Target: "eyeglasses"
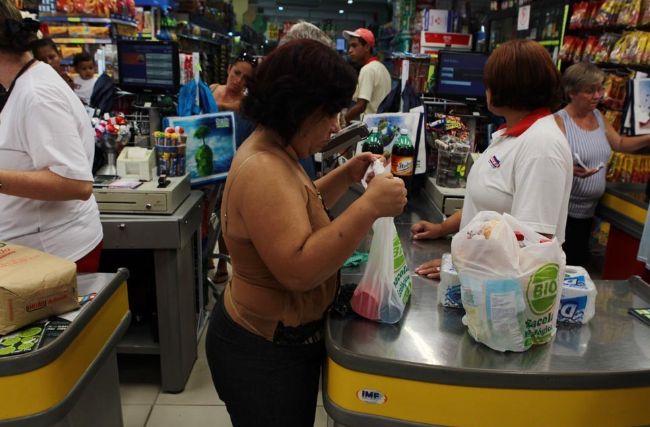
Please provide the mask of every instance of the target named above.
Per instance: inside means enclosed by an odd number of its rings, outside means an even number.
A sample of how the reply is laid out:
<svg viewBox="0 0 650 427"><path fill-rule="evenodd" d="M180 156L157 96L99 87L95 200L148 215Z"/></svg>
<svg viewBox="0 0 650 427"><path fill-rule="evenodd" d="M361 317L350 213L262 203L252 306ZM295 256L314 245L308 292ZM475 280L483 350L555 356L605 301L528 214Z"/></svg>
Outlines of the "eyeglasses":
<svg viewBox="0 0 650 427"><path fill-rule="evenodd" d="M245 62L249 63L252 67L256 67L258 64L258 58L249 53L244 51L245 52L240 53L235 62Z"/></svg>

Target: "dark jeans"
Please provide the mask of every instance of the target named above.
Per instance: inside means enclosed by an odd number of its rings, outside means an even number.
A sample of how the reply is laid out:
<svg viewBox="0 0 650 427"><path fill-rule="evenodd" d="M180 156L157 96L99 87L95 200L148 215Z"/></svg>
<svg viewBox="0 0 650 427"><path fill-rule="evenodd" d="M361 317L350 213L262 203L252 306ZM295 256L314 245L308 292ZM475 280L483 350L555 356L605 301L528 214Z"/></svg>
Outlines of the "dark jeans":
<svg viewBox="0 0 650 427"><path fill-rule="evenodd" d="M325 353L323 340L313 344L295 345L279 345L247 331L232 320L225 310L221 298L213 310L206 338L206 353L214 384L219 396L225 403L234 427L311 427L314 423L321 367Z"/></svg>
<svg viewBox="0 0 650 427"><path fill-rule="evenodd" d="M589 218L583 219L573 218L569 216L567 220L565 238L563 245L563 249L566 255L567 265L584 266L588 262L590 255L589 248L589 244L591 233L593 226L593 218Z"/></svg>

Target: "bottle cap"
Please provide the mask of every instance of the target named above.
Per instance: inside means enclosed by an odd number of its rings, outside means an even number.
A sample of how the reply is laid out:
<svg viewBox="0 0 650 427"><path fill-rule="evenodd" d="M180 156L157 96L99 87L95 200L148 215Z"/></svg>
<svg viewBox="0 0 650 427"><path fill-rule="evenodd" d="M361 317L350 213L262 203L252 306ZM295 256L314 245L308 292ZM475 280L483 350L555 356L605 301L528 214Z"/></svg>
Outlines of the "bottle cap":
<svg viewBox="0 0 650 427"><path fill-rule="evenodd" d="M400 131L401 134L408 134L408 129L406 128L401 128Z"/></svg>

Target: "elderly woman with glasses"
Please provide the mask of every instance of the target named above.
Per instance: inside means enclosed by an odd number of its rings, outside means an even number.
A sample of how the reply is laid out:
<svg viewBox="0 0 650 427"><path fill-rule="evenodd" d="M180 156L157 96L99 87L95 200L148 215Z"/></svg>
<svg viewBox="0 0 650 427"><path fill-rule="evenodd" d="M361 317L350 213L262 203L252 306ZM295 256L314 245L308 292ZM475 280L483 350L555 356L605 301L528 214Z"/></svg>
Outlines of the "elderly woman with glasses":
<svg viewBox="0 0 650 427"><path fill-rule="evenodd" d="M588 245L596 206L605 189L606 181L606 168L599 165L606 165L612 150L627 152L635 151L650 144L650 135L631 137L620 135L604 118L600 111L596 108L604 94L603 86L605 73L595 65L588 63L577 63L566 69L562 80L564 92L569 101L568 105L555 114L563 121L566 130L566 134L574 161L573 172L574 177L570 196L566 229L566 239L563 247L567 257L567 263L573 265L583 265L588 261L589 255Z"/></svg>
<svg viewBox="0 0 650 427"><path fill-rule="evenodd" d="M228 68L227 80L225 85L219 84L213 84L209 86L220 111L233 111L238 113L240 110L240 104L245 94L246 88L246 80L250 78L257 64L257 59L250 53L243 51Z"/></svg>

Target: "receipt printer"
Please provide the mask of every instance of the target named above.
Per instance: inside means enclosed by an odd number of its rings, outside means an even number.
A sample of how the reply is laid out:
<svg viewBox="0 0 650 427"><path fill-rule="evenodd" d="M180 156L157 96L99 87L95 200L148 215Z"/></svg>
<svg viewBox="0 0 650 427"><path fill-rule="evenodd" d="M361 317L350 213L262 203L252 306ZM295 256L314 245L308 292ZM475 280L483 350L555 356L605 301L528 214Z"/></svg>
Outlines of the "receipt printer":
<svg viewBox="0 0 650 427"><path fill-rule="evenodd" d="M146 181L152 181L156 176L156 159L154 150L141 147L134 147L128 146L123 148L117 159L117 173L120 177L137 176L139 180Z"/></svg>

